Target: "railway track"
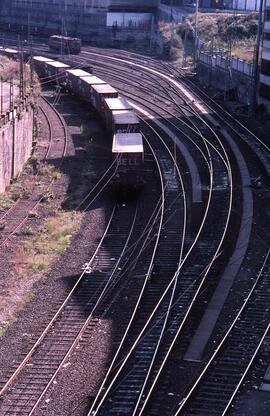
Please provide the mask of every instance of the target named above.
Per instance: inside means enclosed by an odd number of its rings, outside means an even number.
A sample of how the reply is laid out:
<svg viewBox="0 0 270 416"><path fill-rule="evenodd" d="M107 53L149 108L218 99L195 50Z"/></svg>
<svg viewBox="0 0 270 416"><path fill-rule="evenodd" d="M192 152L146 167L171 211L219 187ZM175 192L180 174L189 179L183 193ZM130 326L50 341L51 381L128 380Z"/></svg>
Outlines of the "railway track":
<svg viewBox="0 0 270 416"><path fill-rule="evenodd" d="M86 266L76 284L47 327L31 350L12 375L2 386L0 393L3 399L0 405L0 412L4 415L14 415L25 414L30 415L34 412L35 408L51 383L65 360L81 337L85 328L93 317L96 310L103 298L107 288L116 275L129 241L135 222L137 211L135 205L128 206L117 206L113 212L105 234L95 254Z"/></svg>
<svg viewBox="0 0 270 416"><path fill-rule="evenodd" d="M126 410L126 412L131 411L131 394L131 390L132 389L128 390L128 386L127 384L126 389L123 389L122 394L120 396L118 391L118 398L116 401L116 403L119 403L119 407L117 410L115 408L114 411L117 412L120 414L124 413ZM109 396L108 405L109 407L106 407L106 404L103 410L103 411L108 412L110 411L110 403L114 402L115 403L115 400L113 400L113 396ZM129 394L129 402L127 405L128 399L124 399L125 393L127 393L127 390ZM146 371L146 366L144 362L144 365L142 365L141 371ZM128 370L125 370L125 374L126 373L132 376L133 373ZM123 388L122 384L119 387L119 380L118 380L115 382L117 386L118 385L120 390L122 386ZM96 410L92 409L92 412L96 412ZM124 409L125 407L125 403L126 405L126 409ZM102 414L102 406L101 408L101 412ZM148 346L150 350L151 348L149 347L149 343ZM138 393L138 388L137 390L137 395ZM224 165L226 166L226 162ZM120 402L121 403L123 404L120 405ZM215 170L218 171L218 169ZM122 411L120 410L121 408L122 410ZM224 180L223 183L224 185ZM160 327L159 330L160 332ZM152 348L153 350L153 345ZM113 413L113 410L111 410L112 411Z"/></svg>
<svg viewBox="0 0 270 416"><path fill-rule="evenodd" d="M255 151L256 154L259 160L264 163L265 167L267 172L267 162L265 162L265 156L262 156L261 153L261 149L258 150L258 146L256 143L256 146L251 146L252 150ZM242 131L240 137L243 141L244 136L245 138L245 143L246 141L247 140L243 133ZM236 132L235 125L238 123L235 123L234 128L234 133L237 133L239 137L239 133L237 130ZM250 136L252 136L254 142L254 136L251 132ZM200 411L198 410L196 414L200 414ZM201 407L199 406L198 406L198 409ZM214 414L219 414L218 412ZM238 127L239 129L239 124ZM146 413L149 414L151 413ZM155 414L154 412L153 414ZM241 129L241 126L240 127ZM267 155L266 156L267 158ZM157 409L156 410L157 412Z"/></svg>
<svg viewBox="0 0 270 416"><path fill-rule="evenodd" d="M15 372L2 388L1 392L4 396L2 403L2 408L3 414L14 414L25 414L32 414L39 401L39 397L41 398L53 380L53 373L59 372L59 361L63 361L63 357L59 356L63 348L67 348L67 344L75 333L64 323L58 321L61 312L66 305L65 301L62 306L42 335ZM121 234L120 223L124 226L123 213L115 220L115 234L111 240L112 247L108 247L108 242L106 242L106 251L113 252L113 248L116 244L115 243ZM59 345L59 337L53 341L55 332L61 326L63 332L68 331L69 335L65 339L66 343ZM78 311L72 305L68 304L72 311L68 310L69 315L74 309L74 313L76 324L74 330L77 330ZM146 236L149 240L149 234L154 226L150 224L150 230L147 230ZM50 351L54 351L58 358L54 355L50 355ZM145 265L140 266L140 271L144 270ZM48 351L49 355L44 357L44 352ZM79 333L77 339L81 338L82 333ZM110 261L117 260L113 256ZM82 327L86 327L89 322L87 319L87 323ZM83 313L88 313L87 307ZM155 239L155 236L151 236L150 239ZM123 212L125 204L121 207ZM151 262L148 269L151 270ZM31 379L31 383L27 382ZM131 215L128 215L129 220ZM94 279L91 279L92 284Z"/></svg>
<svg viewBox="0 0 270 416"><path fill-rule="evenodd" d="M173 266L170 272L172 277L162 286L162 275L169 274L165 266L166 256L161 252L160 258L165 260L163 268L158 267L153 275L159 278L160 286L150 287L143 285L137 297L140 301L136 305L122 341L98 395L89 414L103 414L156 415L161 407L161 402L166 396L166 371L164 377L164 367L170 362L180 363L188 342L185 324L196 319L197 299L208 286L218 279L218 263L223 254L231 213L234 182L232 177L231 152L219 142L217 129L226 130L224 134L229 134L249 147L255 154L258 167L262 162L265 178L269 172L269 158L267 145L257 140L254 134L241 125L229 115L220 114L210 101L205 105L198 101L194 103L190 97L192 93L189 86L183 90L179 84L182 80L177 72L172 77L170 66L156 65L150 59L142 62L133 56L127 66L132 68L130 75L132 89L121 89L130 99L137 108L143 107L142 115L146 137L156 156L164 179L164 197L163 218L170 234L170 219L174 224L181 209L177 201L178 197L171 198L173 188L178 196L181 186L175 184L177 164L174 168L173 158L185 162L171 140L166 138L169 153L173 154L171 166L155 137L164 135L165 129L151 121L151 115L159 119L176 134L182 133L182 139L192 131L192 139L196 145L196 161L199 154L200 164L208 174L207 180L203 179L203 201L196 233L188 224L196 211L189 194L185 194L185 198L191 208L192 216L187 216L187 232L183 233L181 252L177 267ZM233 354L226 362L227 352L221 357L221 364L216 364L216 354L210 355L210 360L194 385L180 403L166 411L170 414L208 414L223 415L221 407L227 410L240 384L234 382L234 369L227 378L228 361L235 363L239 355L235 352L240 338L235 335L232 345ZM242 373L246 372L269 328L261 325L254 343L254 337L249 336L252 353L246 355ZM254 321L257 326L256 315L263 316L268 313L263 301L262 312L254 310L243 321L242 331L248 333L248 325ZM99 68L111 80L115 80L121 86L119 65L111 65L111 72L107 65L106 69ZM146 77L146 85L136 90L139 75L133 74L139 67L141 77L145 71L151 72ZM170 246L174 248L174 237L165 245L161 232L156 257L163 243L167 253ZM151 96L151 82L156 79L163 70L162 81L156 81L158 92ZM269 252L258 279L262 283L267 273ZM179 344L179 336L182 335L180 344L181 358L175 361L174 346ZM96 57L101 55L104 62L107 58L106 53L94 50L95 62L100 59ZM124 67L128 56L118 57L112 57ZM207 397L213 404L213 413L207 413L206 408ZM167 107L157 104L166 94L168 88ZM256 291L255 286L249 293L254 308ZM169 123L163 119L176 113L181 114L181 118L174 117ZM220 390L212 388L215 377L220 380ZM191 183L184 178L183 185L187 183L189 192ZM262 287L262 292L257 292L260 300L266 287ZM87 52L83 54L84 60L93 52ZM223 385L230 378L228 389ZM151 267L146 275L151 278ZM229 343L230 334L224 343ZM224 350L222 341L219 350ZM220 211L216 210L220 206L224 208ZM175 265L175 255L171 259ZM209 123L213 124L214 128L210 128ZM200 111L199 118L195 112ZM183 130L183 119L186 123ZM237 169L241 170L240 164Z"/></svg>
<svg viewBox="0 0 270 416"><path fill-rule="evenodd" d="M49 160L58 169L60 169L66 155L68 135L65 124L60 115L50 104L45 98L42 98L40 107L42 113L45 118L48 125L47 147L42 147L42 152L39 152L40 162L45 163ZM0 216L0 221L5 227L1 230L0 239L0 247L5 245L10 240L12 236L19 232L30 216L34 216L39 205L43 200L43 195L40 195L40 190L38 186L36 188L34 182L33 188L30 195L26 197L18 197L17 201L7 210ZM54 181L53 178L43 193L46 193L51 187ZM38 181L39 168L38 167L35 176L35 182L39 182Z"/></svg>
<svg viewBox="0 0 270 416"><path fill-rule="evenodd" d="M261 269L249 294L243 306L237 315L234 321L220 343L216 346L216 350L212 356L208 357L207 363L190 390L180 404L178 409L174 413L175 416L182 415L198 415L202 416L207 415L224 415L228 413L233 400L238 391L260 348L270 328L269 301L269 284L268 280L269 270L269 256L270 252L268 251Z"/></svg>

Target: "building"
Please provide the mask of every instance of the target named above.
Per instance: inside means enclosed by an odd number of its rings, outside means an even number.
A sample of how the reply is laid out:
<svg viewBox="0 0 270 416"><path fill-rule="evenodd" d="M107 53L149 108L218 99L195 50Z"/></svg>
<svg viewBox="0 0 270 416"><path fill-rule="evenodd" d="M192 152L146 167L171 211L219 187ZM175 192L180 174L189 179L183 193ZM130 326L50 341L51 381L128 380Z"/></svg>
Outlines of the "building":
<svg viewBox="0 0 270 416"><path fill-rule="evenodd" d="M0 0L0 22L2 29L22 33L25 39L30 38L31 35L35 35L47 37L53 34L60 34L81 37L83 41L90 42L103 46L108 46L117 41L125 42L125 38L133 41L135 39L138 43L149 38L149 34L153 25L153 16L156 11L158 4L158 0ZM127 34L127 30L135 32Z"/></svg>
<svg viewBox="0 0 270 416"><path fill-rule="evenodd" d="M259 84L259 103L265 104L269 111L270 109L270 0L266 0L265 7L265 14L264 12L265 19L263 31L262 57L261 62L261 68Z"/></svg>

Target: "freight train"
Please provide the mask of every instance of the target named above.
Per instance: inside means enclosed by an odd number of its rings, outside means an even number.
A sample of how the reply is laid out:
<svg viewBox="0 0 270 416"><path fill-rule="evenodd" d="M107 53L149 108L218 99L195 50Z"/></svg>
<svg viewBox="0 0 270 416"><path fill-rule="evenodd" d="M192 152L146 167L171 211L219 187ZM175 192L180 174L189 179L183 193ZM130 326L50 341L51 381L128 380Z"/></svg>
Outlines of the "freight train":
<svg viewBox="0 0 270 416"><path fill-rule="evenodd" d="M35 69L38 75L46 82L55 83L79 97L91 106L97 113L103 121L107 130L112 138L112 156L115 169L111 182L113 188L117 195L135 195L142 189L144 184L143 173L143 165L144 155L143 140L140 128L140 122L132 107L125 98L121 97L113 87L98 77L80 68L72 68L68 65L55 60L40 56L35 56L33 59Z"/></svg>

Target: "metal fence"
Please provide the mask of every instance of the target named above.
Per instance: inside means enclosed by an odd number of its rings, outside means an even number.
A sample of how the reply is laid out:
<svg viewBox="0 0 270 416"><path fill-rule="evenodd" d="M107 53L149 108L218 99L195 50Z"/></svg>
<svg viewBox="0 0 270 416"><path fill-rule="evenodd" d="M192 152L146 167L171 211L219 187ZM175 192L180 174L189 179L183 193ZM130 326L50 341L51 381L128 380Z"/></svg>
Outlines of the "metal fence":
<svg viewBox="0 0 270 416"><path fill-rule="evenodd" d="M206 64L212 67L217 67L221 68L225 70L232 70L240 72L249 76L252 77L254 73L254 65L251 63L245 61L238 58L229 58L226 56L216 55L201 51L198 58L199 62L205 63Z"/></svg>

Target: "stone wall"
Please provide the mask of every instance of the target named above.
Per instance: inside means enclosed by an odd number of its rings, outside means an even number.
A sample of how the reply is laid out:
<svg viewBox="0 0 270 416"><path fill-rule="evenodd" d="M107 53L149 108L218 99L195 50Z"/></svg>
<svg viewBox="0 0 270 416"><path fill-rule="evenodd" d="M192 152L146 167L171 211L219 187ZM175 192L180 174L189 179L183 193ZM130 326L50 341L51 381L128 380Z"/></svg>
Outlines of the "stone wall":
<svg viewBox="0 0 270 416"><path fill-rule="evenodd" d="M5 188L9 185L11 180L19 174L23 166L31 154L33 137L33 129L34 111L27 96L22 103L11 112L9 112L2 116L0 120L0 193L5 191Z"/></svg>

